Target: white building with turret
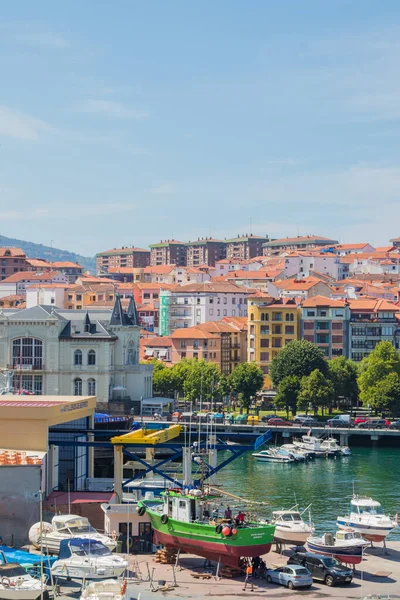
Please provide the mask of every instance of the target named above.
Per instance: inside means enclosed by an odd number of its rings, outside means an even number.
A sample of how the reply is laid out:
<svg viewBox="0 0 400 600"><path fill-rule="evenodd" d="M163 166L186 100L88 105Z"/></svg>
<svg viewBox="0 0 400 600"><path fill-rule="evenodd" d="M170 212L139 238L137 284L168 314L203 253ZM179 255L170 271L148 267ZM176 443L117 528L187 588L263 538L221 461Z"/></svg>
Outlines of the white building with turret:
<svg viewBox="0 0 400 600"><path fill-rule="evenodd" d="M23 391L36 394L79 395L96 395L98 404L102 407L115 401L124 401L127 408L132 407L139 413L141 399L152 397L152 365L139 365L139 348L140 328L135 303L132 296L126 311L122 309L120 298L117 295L113 309L63 310L53 306L39 305L23 310L8 309L0 312L0 370L4 373L8 372L13 390L17 393Z"/></svg>

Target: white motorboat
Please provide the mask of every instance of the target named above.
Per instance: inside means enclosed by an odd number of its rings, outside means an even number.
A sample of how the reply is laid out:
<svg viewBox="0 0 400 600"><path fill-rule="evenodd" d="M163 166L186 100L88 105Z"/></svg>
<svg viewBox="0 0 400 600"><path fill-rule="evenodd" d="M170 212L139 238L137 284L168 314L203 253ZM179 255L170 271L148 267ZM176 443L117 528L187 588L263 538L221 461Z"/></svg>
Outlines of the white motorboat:
<svg viewBox="0 0 400 600"><path fill-rule="evenodd" d="M299 461L305 460L311 457L312 455L313 454L298 448L293 444L284 444L278 448L281 453L287 453L291 455L296 459L294 460L301 460Z"/></svg>
<svg viewBox="0 0 400 600"><path fill-rule="evenodd" d="M52 565L51 572L54 577L61 578L68 578L90 580L97 580L121 577L128 567L128 562L123 557L111 552L103 543L97 540L84 538L74 538L61 541L60 548L59 559Z"/></svg>
<svg viewBox="0 0 400 600"><path fill-rule="evenodd" d="M287 510L273 511L272 523L275 524L275 530L274 539L279 542L284 543L288 543L298 545L304 545L308 537L315 531L311 524L307 524L303 519L299 511L292 509Z"/></svg>
<svg viewBox="0 0 400 600"><path fill-rule="evenodd" d="M366 497L361 497L354 495L350 504L350 514L346 516L339 516L337 519L337 524L340 529L350 527L361 534L362 537L372 542L384 541L387 535L397 526L397 522L390 517L384 514L381 504L373 499Z"/></svg>
<svg viewBox="0 0 400 600"><path fill-rule="evenodd" d="M347 564L359 564L362 560L364 551L369 544L369 542L363 539L360 533L351 528L346 528L345 530L336 532L335 537L330 533L326 533L320 537L314 536L310 536L307 540L307 546L309 551L332 556Z"/></svg>
<svg viewBox="0 0 400 600"><path fill-rule="evenodd" d="M80 600L124 600L127 596L126 592L127 588L127 581L120 582L113 580L105 580L100 582L101 581L92 582L85 588L80 597Z"/></svg>
<svg viewBox="0 0 400 600"><path fill-rule="evenodd" d="M51 553L58 554L60 549L60 544L62 540L76 537L100 541L112 551L116 549L116 542L108 536L100 533L91 526L87 518L76 515L71 514L67 515L57 515L53 517L51 523L45 522L34 524L30 529L28 535L30 542L35 548L39 549L42 543L44 551Z"/></svg>
<svg viewBox="0 0 400 600"><path fill-rule="evenodd" d="M292 455L288 455L280 454L277 449L273 448L269 448L269 449L261 451L257 453L253 453L252 455L257 461L264 462L287 463L293 463L296 461Z"/></svg>
<svg viewBox="0 0 400 600"><path fill-rule="evenodd" d="M41 597L42 592L48 596L47 587L43 580L32 578L19 563L8 563L0 566L0 598L3 600L35 600Z"/></svg>
<svg viewBox="0 0 400 600"><path fill-rule="evenodd" d="M293 443L297 448L311 452L313 452L316 457L324 457L337 454L337 452L330 450L325 446L323 446L323 440L314 436L308 435L303 435L300 440L293 439Z"/></svg>

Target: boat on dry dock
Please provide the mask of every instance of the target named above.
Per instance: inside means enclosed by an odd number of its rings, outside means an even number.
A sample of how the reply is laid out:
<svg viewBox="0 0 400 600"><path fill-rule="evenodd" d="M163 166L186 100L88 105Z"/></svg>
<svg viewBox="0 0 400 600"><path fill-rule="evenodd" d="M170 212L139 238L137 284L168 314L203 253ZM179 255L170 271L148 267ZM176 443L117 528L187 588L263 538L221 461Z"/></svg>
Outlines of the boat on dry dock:
<svg viewBox="0 0 400 600"><path fill-rule="evenodd" d="M397 517L395 521L390 517L384 514L381 504L371 498L354 495L350 503L350 513L345 516L339 516L337 519L337 525L340 529L344 529L350 527L361 534L363 538L372 542L377 542L384 541L391 531L397 527Z"/></svg>
<svg viewBox="0 0 400 600"><path fill-rule="evenodd" d="M307 546L310 552L332 556L347 564L359 564L362 560L364 550L369 546L369 542L363 539L360 533L350 528L346 528L345 530L336 532L335 537L330 533L324 533L321 537L311 536L307 539Z"/></svg>
<svg viewBox="0 0 400 600"><path fill-rule="evenodd" d="M288 510L279 510L273 512L272 522L275 526L274 540L281 543L286 544L304 545L307 539L313 533L314 529L312 525L305 522L302 517L298 509L296 507Z"/></svg>
<svg viewBox="0 0 400 600"><path fill-rule="evenodd" d="M43 579L37 579L33 577L18 563L8 563L0 565L0 598L3 600L35 600L40 597L44 592L48 597L47 587Z"/></svg>
<svg viewBox="0 0 400 600"><path fill-rule="evenodd" d="M97 580L121 577L128 567L128 563L126 559L119 555L111 552L103 543L97 540L82 538L74 538L69 540L62 540L60 546L60 551L58 559L53 565L51 569L51 573L54 577L61 578L68 578L87 580Z"/></svg>

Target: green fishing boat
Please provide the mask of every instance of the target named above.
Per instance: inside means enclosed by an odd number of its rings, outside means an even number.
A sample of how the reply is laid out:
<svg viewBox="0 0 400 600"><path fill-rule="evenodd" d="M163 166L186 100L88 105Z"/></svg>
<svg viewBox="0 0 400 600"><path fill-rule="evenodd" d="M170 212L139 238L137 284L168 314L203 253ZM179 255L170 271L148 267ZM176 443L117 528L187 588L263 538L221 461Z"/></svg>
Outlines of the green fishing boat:
<svg viewBox="0 0 400 600"><path fill-rule="evenodd" d="M143 500L138 503L138 511L140 515L147 514L151 522L155 535L155 541L164 545L232 566L238 566L240 558L262 556L270 551L276 527L266 522L260 522L245 519L241 520L218 518L217 511L221 509L222 495L212 495L206 487L204 491L199 489L167 491L162 494L162 501Z"/></svg>

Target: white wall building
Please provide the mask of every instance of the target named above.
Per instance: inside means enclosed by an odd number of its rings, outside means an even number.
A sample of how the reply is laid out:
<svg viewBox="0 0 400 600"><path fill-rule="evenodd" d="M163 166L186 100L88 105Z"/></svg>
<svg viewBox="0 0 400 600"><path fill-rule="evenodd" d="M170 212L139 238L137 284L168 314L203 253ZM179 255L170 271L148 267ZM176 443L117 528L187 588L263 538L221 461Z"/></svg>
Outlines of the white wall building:
<svg viewBox="0 0 400 600"><path fill-rule="evenodd" d="M30 285L26 284L26 309L38 305L54 306L61 309L65 308L65 292L69 284L36 284Z"/></svg>
<svg viewBox="0 0 400 600"><path fill-rule="evenodd" d="M56 284L68 284L68 279L63 273L56 271L49 271L38 273L31 271L29 272L20 272L12 275L0 282L0 297L4 297L10 295L25 295L26 287L33 284L47 284L51 283Z"/></svg>
<svg viewBox="0 0 400 600"><path fill-rule="evenodd" d="M191 284L178 288L173 291L160 291L160 320L159 329L160 335L168 335L177 329L195 326L210 321L218 321L227 316L247 317L247 297L250 292L241 286L225 282L217 283L207 282L203 284Z"/></svg>
<svg viewBox="0 0 400 600"><path fill-rule="evenodd" d="M139 402L143 398L152 397L152 365L139 365L139 347L140 329L135 305L132 297L126 313L122 309L118 295L113 310L60 310L51 306L36 306L19 311L11 309L0 311L0 369L8 369L12 371L14 390L28 390L36 394L63 395L96 395L98 403L106 403L111 400L124 399Z"/></svg>
<svg viewBox="0 0 400 600"><path fill-rule="evenodd" d="M336 280L343 279L343 270L342 265L338 256L332 253L315 254L309 253L294 253L284 257L285 265L284 269L285 277L289 278L294 276L298 279L307 278L314 272L320 273L331 277Z"/></svg>

